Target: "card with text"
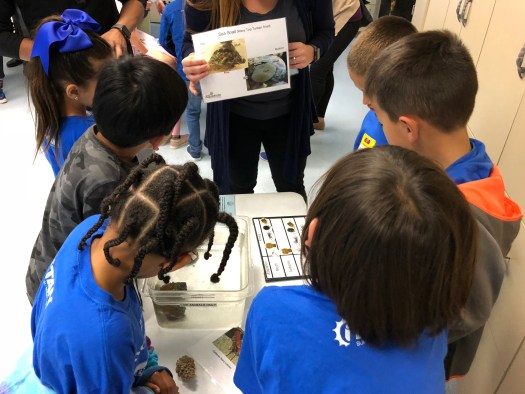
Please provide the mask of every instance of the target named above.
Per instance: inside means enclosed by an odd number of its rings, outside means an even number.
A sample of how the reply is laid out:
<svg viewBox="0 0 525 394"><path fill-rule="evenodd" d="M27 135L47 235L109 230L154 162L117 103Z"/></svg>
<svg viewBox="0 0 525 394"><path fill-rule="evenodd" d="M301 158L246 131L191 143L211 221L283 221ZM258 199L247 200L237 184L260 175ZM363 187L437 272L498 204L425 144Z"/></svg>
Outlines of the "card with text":
<svg viewBox="0 0 525 394"><path fill-rule="evenodd" d="M200 81L203 99L206 103L228 99L252 95L290 88L290 75L288 63L288 40L285 18L275 19L221 28L192 35L196 59L206 59L210 67L210 74Z"/></svg>
<svg viewBox="0 0 525 394"><path fill-rule="evenodd" d="M294 216L292 217L269 217L253 218L253 222L263 266L265 275L266 282L285 280L301 279L306 277L303 272L301 261L301 237L305 221L305 216Z"/></svg>

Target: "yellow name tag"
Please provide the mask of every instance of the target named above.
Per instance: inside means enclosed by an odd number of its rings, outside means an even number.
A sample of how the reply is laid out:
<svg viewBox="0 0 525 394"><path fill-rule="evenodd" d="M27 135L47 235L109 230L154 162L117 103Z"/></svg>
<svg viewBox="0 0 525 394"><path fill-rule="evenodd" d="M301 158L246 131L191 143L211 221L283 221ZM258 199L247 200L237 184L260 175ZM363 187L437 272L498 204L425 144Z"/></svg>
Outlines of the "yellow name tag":
<svg viewBox="0 0 525 394"><path fill-rule="evenodd" d="M375 146L377 141L365 133L363 136L363 137L358 148L358 149L371 148Z"/></svg>

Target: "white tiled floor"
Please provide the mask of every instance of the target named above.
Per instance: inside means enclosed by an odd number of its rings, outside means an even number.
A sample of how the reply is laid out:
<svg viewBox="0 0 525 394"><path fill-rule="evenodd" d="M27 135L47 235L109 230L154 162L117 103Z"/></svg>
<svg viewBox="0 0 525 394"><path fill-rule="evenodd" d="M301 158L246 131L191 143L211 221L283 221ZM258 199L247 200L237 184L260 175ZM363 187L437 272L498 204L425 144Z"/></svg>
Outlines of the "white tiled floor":
<svg viewBox="0 0 525 394"><path fill-rule="evenodd" d="M22 67L11 69L5 68L4 90L9 102L0 106L0 132L5 145L0 158L2 176L0 196L0 258L2 269L0 276L0 314L3 343L3 356L0 361L0 381L14 367L16 359L30 342L30 306L25 293L25 274L30 253L40 226L44 207L53 178L51 168L41 154L34 156L34 126L29 107ZM305 183L308 191L316 180L340 157L350 151L366 109L361 103L361 94L354 87L347 75L345 66L346 52L336 64L335 71L336 85L326 117L327 130L312 136L312 154L308 160ZM260 161L259 181L255 192L275 192L267 163ZM187 159L185 149L173 150L168 147L162 147L161 152L169 163L181 163ZM204 176L211 177L210 158L206 156L198 163ZM204 134L204 109L201 128ZM183 124L182 133L186 132Z"/></svg>

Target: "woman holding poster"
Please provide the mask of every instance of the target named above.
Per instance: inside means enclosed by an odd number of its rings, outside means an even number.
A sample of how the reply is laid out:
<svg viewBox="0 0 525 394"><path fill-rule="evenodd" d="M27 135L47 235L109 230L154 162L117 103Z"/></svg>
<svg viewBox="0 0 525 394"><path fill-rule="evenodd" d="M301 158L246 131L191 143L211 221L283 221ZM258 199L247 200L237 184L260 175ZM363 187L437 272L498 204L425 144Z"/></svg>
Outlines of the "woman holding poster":
<svg viewBox="0 0 525 394"><path fill-rule="evenodd" d="M286 89L209 103L207 109L205 144L210 152L215 182L219 185L222 194L234 194L253 193L257 180L259 154L262 143L267 154L273 181L278 192L297 192L307 199L304 184L304 171L310 150L310 137L313 133L313 122L317 121L310 83L308 65L319 59L331 44L334 34L334 22L331 2L324 0L188 0L185 8L186 18L186 29L183 47L183 70L190 81L190 90L195 91L194 85L209 74L210 66L206 60L196 59L191 34L218 28L281 18L286 18L288 41L288 57L284 59L290 72L291 89ZM257 74L257 79L264 78L264 69Z"/></svg>

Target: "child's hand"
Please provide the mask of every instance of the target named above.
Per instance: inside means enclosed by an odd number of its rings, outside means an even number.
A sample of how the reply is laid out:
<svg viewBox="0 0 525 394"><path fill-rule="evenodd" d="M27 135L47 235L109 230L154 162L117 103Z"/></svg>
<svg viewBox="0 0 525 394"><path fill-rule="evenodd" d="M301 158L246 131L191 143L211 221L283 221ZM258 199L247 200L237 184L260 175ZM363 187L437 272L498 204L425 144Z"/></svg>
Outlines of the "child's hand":
<svg viewBox="0 0 525 394"><path fill-rule="evenodd" d="M179 392L178 388L175 382L170 374L165 370L161 370L163 371L158 371L153 374L148 382L145 386L146 386L152 390L156 393L163 394L178 394Z"/></svg>
<svg viewBox="0 0 525 394"><path fill-rule="evenodd" d="M198 82L209 74L209 66L205 59L194 59L195 54L192 53L182 60L183 70L186 76L190 80L189 91L197 97L198 93L196 86Z"/></svg>
<svg viewBox="0 0 525 394"><path fill-rule="evenodd" d="M301 42L290 42L289 45L289 63L291 69L302 69L308 66L314 59L314 49L311 45L307 45Z"/></svg>

